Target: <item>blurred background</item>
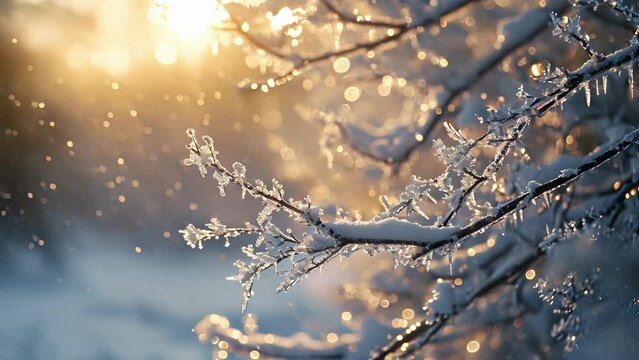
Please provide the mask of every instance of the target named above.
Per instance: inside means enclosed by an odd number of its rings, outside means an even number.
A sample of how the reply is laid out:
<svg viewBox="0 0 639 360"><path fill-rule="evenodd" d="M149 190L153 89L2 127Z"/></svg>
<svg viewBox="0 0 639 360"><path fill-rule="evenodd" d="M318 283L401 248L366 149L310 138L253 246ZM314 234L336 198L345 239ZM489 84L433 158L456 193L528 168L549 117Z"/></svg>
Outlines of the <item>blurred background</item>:
<svg viewBox="0 0 639 360"><path fill-rule="evenodd" d="M407 79L428 74L428 85L438 85L492 48L503 34L497 24L538 3L504 0L486 1L470 15L461 14L439 35L438 31L392 50L405 56L376 56L377 72L371 72L363 55L345 62L324 63L298 79L264 93L237 89L241 80L268 78L260 57L246 52L241 37L212 29L226 20L226 13L210 0L0 0L0 360L27 359L210 359L212 345L199 343L191 329L209 313L224 314L234 327L242 327L241 287L225 278L236 273L233 263L247 239L239 239L226 248L222 242L208 242L202 251L190 250L178 232L189 223L201 225L214 216L233 226L253 218L260 204L240 198L235 188L222 199L214 182L202 179L196 169L183 167L187 127L214 138L223 162L243 161L251 178L277 178L296 199L308 193L316 204L355 209L365 217L378 209L379 194L394 193L408 182L408 172L427 177L439 174L443 166L427 150L415 155L409 170L390 177L387 170L337 149L336 166L330 170L320 149L321 125L301 116L300 105L332 109L347 118L358 118L365 126L412 123L419 91ZM248 310L257 320L261 331L290 335L302 328L316 338L349 331L339 287L355 274L366 280L373 272L393 269L387 257L355 257L348 272L337 260L284 294L275 294L276 278L272 273L260 280ZM460 125L468 125L488 105L512 101L518 85L541 73L544 60L555 54L554 64L570 66L584 62L583 54L545 32L542 40L533 42L505 60L481 84L464 95L462 110L456 114ZM558 116L551 114L538 121L528 143L533 160L542 163L560 154L583 155L593 147L593 136L586 132L552 140L561 125ZM622 323L620 311L608 330L593 331L603 341L587 343L571 357L587 358L629 345L637 328L636 313L631 324ZM604 116L617 113L627 91L625 78L611 79L610 96L593 98L593 107L586 107L582 96L565 106L568 114ZM630 36L633 32L594 22L597 30L610 29L615 34L594 39L604 52L615 48L614 42ZM637 289L633 254L609 266L633 279L629 292ZM390 85L379 75L393 64L398 68ZM364 304L373 297L368 288L356 297ZM417 53L411 46L437 50Z"/></svg>

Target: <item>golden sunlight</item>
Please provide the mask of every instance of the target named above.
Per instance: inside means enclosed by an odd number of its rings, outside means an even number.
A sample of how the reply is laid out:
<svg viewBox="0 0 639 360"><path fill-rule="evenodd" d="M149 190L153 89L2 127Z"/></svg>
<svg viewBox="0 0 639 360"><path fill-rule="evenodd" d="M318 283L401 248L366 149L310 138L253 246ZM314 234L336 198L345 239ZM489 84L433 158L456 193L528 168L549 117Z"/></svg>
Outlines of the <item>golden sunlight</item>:
<svg viewBox="0 0 639 360"><path fill-rule="evenodd" d="M160 42L156 47L154 57L158 63L166 65L175 64L180 56L187 55L187 60L192 59L209 48L213 54L217 54L220 38L220 34L212 30L217 26L223 26L230 16L223 7L222 2L214 0L155 0L148 10L147 17L149 23L163 27L166 31L160 31Z"/></svg>
<svg viewBox="0 0 639 360"><path fill-rule="evenodd" d="M148 18L151 23L156 24L164 23L180 37L188 40L201 39L205 39L210 31L212 26L218 25L229 19L229 15L221 4L214 0L156 0L149 10L148 14Z"/></svg>
<svg viewBox="0 0 639 360"><path fill-rule="evenodd" d="M157 62L164 65L171 65L176 63L178 58L178 48L173 44L166 43L162 43L157 47L155 51L154 56Z"/></svg>

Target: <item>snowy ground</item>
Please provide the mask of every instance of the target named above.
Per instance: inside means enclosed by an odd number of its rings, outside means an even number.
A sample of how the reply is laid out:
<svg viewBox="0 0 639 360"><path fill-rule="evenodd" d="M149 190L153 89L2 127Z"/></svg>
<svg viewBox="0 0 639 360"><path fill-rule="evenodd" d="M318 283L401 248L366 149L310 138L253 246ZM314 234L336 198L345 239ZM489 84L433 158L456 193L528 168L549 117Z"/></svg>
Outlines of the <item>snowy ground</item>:
<svg viewBox="0 0 639 360"><path fill-rule="evenodd" d="M37 360L124 359L205 359L210 357L210 347L198 343L190 330L205 315L212 312L223 314L231 319L235 326L240 326L240 286L224 279L235 270L229 261L210 261L218 250L193 252L188 256L179 256L169 253L140 253L94 245L90 248L76 250L65 255L65 269L60 272L43 264L42 251L23 249L13 249L14 255L20 257L20 268L13 271L18 274L9 279L3 277L0 286L0 360L24 359ZM321 284L311 281L290 293L273 298L272 279L267 279L270 284L265 284L249 310L256 312L262 328L282 334L290 333L304 325L303 313L313 306L313 318L328 318L317 315L326 314L335 321L327 321L326 331L337 324L338 310L331 308L330 302L315 303L313 294ZM106 244L109 234L77 233L78 237L93 236L93 243Z"/></svg>

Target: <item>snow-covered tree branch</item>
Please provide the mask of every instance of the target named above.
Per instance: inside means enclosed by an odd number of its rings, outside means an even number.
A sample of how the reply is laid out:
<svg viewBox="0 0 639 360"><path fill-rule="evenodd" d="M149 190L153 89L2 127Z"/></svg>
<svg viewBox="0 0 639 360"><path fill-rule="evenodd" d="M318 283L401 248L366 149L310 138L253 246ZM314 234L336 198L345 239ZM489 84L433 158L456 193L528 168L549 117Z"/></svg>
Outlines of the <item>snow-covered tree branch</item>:
<svg viewBox="0 0 639 360"><path fill-rule="evenodd" d="M248 17L260 8L228 4L228 32L237 33L247 44L246 51L259 59L268 81L245 81L243 86L268 92L300 76L309 92L317 85L310 79L328 62L339 75L359 65L357 76L340 78L347 83L343 104L330 107L332 94L318 91L327 104L297 107L300 114L324 127L320 143L331 164L340 156L367 169L405 166L393 178L384 177L386 194L379 197L379 209L362 217L358 209L312 201L310 196L289 195L280 181L252 179L243 163L225 164L212 138L188 129L188 157L184 165L196 167L203 178L212 179L223 197L231 186L262 206L254 218L242 224L227 225L215 217L202 227L190 224L180 232L189 246L200 249L209 241L240 242L245 256L234 263L239 273L229 278L241 283L245 310L261 274L271 269L281 278L277 291L287 291L307 276L339 261L349 267L359 254L390 259L392 266L376 269L371 278L343 287L344 301L359 309L354 331L317 341L304 334L289 338L230 328L227 320L217 315L202 321L196 329L198 336L214 339L220 350L278 358L407 358L420 354L443 354L457 359L461 349L473 354L481 349L477 334L513 327L536 333L526 346L544 358L573 350L586 333L580 304L598 305L598 287L605 275L596 261L579 260L575 248L586 246L596 252L609 241L626 245L639 237L636 194L639 190L638 131L634 93L634 67L639 57L639 36L626 30L636 29L639 16L629 4L611 1L545 1L522 5L462 0L388 5L320 0L265 13L272 29L260 33L260 21ZM384 98L397 92L404 119L378 129L356 119L360 111L373 121L381 115L354 104L372 83L372 93ZM448 33L451 39L479 45L476 58L461 69L446 71L456 58L437 54L435 37ZM478 43L474 25L496 7L510 14L499 23L494 44ZM511 353L504 331L504 340L481 348L489 358ZM416 159L423 144L432 145L429 160L438 159L421 167ZM461 12L471 32L458 31L450 25ZM541 330L524 319L541 316L550 326ZM538 345L537 337L564 344L558 347ZM495 32L494 23L485 23L480 31ZM378 340L368 328L393 338ZM627 24L610 29L610 19ZM356 316L349 312L341 318L348 323ZM543 273L548 278L529 283ZM441 131L448 139L434 138ZM610 17L596 18L604 10ZM328 85L338 81L331 75ZM361 74L373 73L372 80Z"/></svg>

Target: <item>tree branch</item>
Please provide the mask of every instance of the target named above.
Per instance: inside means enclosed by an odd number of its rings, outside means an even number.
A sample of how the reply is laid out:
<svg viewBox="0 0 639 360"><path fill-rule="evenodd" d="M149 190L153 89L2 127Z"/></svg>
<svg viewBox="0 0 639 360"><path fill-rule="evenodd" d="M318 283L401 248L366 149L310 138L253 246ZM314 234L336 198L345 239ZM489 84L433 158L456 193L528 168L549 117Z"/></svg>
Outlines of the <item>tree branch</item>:
<svg viewBox="0 0 639 360"><path fill-rule="evenodd" d="M547 254L550 246L561 241L560 237L556 236L547 241L540 241L534 252L526 252L514 261L512 260L497 270L485 281L466 294L463 299L452 307L453 311L449 314L437 314L433 320L420 320L410 327L415 329L407 333L396 336L393 340L371 356L371 360L383 360L387 356L396 352L405 344L414 343L406 347L401 357L406 357L426 346L448 320L457 315L472 305L474 301L500 286L507 280L529 268L535 262ZM627 192L637 186L639 182L627 182L615 195L609 198L607 207L595 217L588 214L584 216L578 221L574 222L575 230L583 228L604 217L612 215L620 207Z"/></svg>
<svg viewBox="0 0 639 360"><path fill-rule="evenodd" d="M397 29L402 29L411 25L405 22L400 23L394 22L390 22L374 20L368 20L361 16L355 16L345 13L340 10L333 4L331 0L320 0L321 3L332 13L336 15L341 22L373 27L379 27Z"/></svg>
<svg viewBox="0 0 639 360"><path fill-rule="evenodd" d="M428 15L421 20L417 22L396 27L393 33L378 39L357 43L343 49L336 50L332 50L319 54L307 56L302 56L282 53L275 49L267 45L255 37L242 30L240 25L235 27L253 46L281 59L293 63L293 67L288 71L272 78L267 83L251 82L246 84L252 89L259 89L264 85L271 87L278 85L291 80L302 73L305 69L327 60L356 53L356 52L372 50L401 39L410 34L426 27L438 24L442 18L451 14L466 6L480 0L450 0L441 4ZM240 24L238 18L232 17L237 26Z"/></svg>

